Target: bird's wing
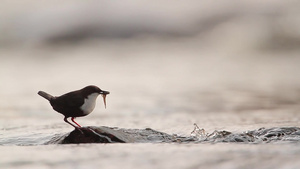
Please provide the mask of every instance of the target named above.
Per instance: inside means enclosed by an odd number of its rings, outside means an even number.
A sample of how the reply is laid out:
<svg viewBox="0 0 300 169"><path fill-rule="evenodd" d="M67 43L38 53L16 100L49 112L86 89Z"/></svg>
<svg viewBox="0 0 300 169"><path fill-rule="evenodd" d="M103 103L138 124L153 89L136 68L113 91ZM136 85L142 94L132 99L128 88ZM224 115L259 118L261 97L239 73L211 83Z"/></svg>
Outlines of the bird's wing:
<svg viewBox="0 0 300 169"><path fill-rule="evenodd" d="M68 93L66 94L56 98L56 102L58 102L62 104L66 107L72 108L73 107L79 107L84 104L84 102L83 98L78 95L74 93Z"/></svg>

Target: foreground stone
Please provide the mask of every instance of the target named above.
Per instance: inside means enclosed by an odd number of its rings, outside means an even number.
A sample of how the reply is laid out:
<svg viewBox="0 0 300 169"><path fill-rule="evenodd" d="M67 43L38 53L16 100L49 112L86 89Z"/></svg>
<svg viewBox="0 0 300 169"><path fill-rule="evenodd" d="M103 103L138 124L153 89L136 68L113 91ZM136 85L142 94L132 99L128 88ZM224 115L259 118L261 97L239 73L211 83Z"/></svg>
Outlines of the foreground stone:
<svg viewBox="0 0 300 169"><path fill-rule="evenodd" d="M68 144L89 143L137 143L170 142L174 141L174 136L148 128L144 129L125 129L106 127L102 126L100 127L91 126L87 127L83 127L74 130L68 134L61 136L59 136L51 140L48 144Z"/></svg>

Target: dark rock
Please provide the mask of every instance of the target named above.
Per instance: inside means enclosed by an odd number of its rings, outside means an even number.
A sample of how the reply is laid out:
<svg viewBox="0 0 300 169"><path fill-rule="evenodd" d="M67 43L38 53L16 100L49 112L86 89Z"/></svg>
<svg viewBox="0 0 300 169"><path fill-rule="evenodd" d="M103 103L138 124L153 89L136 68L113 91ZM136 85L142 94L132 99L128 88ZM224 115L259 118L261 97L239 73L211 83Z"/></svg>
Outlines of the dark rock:
<svg viewBox="0 0 300 169"><path fill-rule="evenodd" d="M113 130L108 128L104 128L100 127L96 128L86 127L88 128L83 127L82 128L73 130L69 135L62 140L61 144L80 143L125 143L125 141L117 137L121 134L119 134Z"/></svg>
<svg viewBox="0 0 300 169"><path fill-rule="evenodd" d="M90 143L133 143L166 142L170 142L174 141L173 136L162 132L159 132L149 128L143 129L125 129L106 127L103 126L99 127L89 126L91 127L82 127L62 136L58 136L54 138L46 144L67 144Z"/></svg>

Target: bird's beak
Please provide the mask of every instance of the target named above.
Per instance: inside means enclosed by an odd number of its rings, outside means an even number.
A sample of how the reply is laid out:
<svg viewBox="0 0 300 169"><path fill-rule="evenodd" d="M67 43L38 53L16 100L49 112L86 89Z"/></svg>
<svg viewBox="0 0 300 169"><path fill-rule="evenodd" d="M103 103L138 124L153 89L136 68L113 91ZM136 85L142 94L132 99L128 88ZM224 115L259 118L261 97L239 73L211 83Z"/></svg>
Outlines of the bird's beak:
<svg viewBox="0 0 300 169"><path fill-rule="evenodd" d="M106 95L110 93L111 92L105 91L101 91L100 94L102 95L105 107L106 109Z"/></svg>

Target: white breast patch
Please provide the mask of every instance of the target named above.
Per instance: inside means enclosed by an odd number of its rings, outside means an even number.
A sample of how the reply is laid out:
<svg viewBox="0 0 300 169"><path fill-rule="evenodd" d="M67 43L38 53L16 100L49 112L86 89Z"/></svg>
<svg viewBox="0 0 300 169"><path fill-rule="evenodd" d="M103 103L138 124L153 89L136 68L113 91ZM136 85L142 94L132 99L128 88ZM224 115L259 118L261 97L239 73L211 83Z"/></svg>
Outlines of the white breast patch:
<svg viewBox="0 0 300 169"><path fill-rule="evenodd" d="M90 113L94 110L96 104L96 100L99 94L98 93L94 93L90 95L86 98L85 97L84 103L80 108L84 113L86 115Z"/></svg>

